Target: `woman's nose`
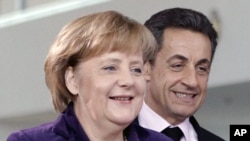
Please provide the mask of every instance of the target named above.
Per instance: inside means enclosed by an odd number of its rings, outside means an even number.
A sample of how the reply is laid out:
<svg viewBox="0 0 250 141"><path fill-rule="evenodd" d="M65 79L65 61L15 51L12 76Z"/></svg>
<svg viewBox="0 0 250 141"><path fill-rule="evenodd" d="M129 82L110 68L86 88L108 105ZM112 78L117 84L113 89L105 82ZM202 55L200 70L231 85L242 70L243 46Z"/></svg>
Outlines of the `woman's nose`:
<svg viewBox="0 0 250 141"><path fill-rule="evenodd" d="M131 87L134 83L134 79L130 71L124 71L120 74L118 82L119 86L124 87Z"/></svg>

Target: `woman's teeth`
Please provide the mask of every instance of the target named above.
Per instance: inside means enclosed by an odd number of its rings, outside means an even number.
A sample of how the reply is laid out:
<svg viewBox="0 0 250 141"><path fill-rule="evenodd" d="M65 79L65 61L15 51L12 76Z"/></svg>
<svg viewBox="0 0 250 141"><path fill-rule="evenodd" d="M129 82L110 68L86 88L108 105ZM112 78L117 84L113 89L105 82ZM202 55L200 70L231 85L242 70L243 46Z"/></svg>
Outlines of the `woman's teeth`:
<svg viewBox="0 0 250 141"><path fill-rule="evenodd" d="M124 101L128 101L133 99L133 97L109 97L114 100Z"/></svg>

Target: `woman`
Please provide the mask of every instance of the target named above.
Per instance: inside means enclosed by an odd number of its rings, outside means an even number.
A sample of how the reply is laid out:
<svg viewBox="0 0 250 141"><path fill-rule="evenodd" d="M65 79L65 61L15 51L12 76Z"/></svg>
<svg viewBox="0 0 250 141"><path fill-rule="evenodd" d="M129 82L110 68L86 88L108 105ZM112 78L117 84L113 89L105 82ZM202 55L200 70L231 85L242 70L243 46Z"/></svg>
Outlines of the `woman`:
<svg viewBox="0 0 250 141"><path fill-rule="evenodd" d="M153 60L152 56L155 52L156 43L150 32L142 25L114 11L107 11L88 15L77 19L67 25L62 29L51 48L46 59L45 66L46 83L51 92L55 110L61 113L56 121L44 124L34 128L24 130L14 133L9 136L8 141L18 141L22 140L29 141L60 141L64 140L79 141L137 141L170 140L165 136L160 134L143 128L132 122L136 117L141 107L146 88L145 80L143 76L143 69L144 63L149 59Z"/></svg>

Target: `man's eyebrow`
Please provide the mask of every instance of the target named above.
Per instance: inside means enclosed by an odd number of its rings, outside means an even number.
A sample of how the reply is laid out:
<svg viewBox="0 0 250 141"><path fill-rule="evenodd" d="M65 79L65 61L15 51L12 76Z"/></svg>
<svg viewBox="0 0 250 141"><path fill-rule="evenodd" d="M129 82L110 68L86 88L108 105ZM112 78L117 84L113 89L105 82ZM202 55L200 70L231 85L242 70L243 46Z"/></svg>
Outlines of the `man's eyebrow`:
<svg viewBox="0 0 250 141"><path fill-rule="evenodd" d="M167 62L168 62L174 59L178 59L184 61L189 61L187 60L189 59L184 56L179 54L175 54L177 55L172 56L169 58L168 58ZM206 58L205 58L200 60L195 64L199 64L197 65L202 64L209 64L210 67L210 60Z"/></svg>
<svg viewBox="0 0 250 141"><path fill-rule="evenodd" d="M207 59L205 58L200 60L199 60L197 64L199 65L200 64L208 64L210 68L210 66L211 62Z"/></svg>
<svg viewBox="0 0 250 141"><path fill-rule="evenodd" d="M178 59L183 61L187 61L188 59L182 55L178 54L177 54L173 56L172 56L166 60L168 61L166 62L169 62L174 59Z"/></svg>

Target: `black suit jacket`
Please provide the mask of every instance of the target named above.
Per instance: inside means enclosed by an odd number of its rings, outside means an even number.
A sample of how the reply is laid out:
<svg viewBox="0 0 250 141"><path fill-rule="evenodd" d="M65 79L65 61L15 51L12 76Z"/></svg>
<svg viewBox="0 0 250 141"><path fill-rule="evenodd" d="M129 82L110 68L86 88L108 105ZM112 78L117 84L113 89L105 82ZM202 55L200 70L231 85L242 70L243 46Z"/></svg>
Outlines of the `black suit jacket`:
<svg viewBox="0 0 250 141"><path fill-rule="evenodd" d="M209 131L201 127L194 117L192 117L194 116L190 117L190 121L196 132L198 137L198 141L225 141L225 140ZM134 122L137 124L139 124L138 117L137 117Z"/></svg>
<svg viewBox="0 0 250 141"><path fill-rule="evenodd" d="M216 135L205 129L201 127L193 116L191 118L190 116L190 121L195 130L197 134L198 138L199 141L225 141L225 140Z"/></svg>

